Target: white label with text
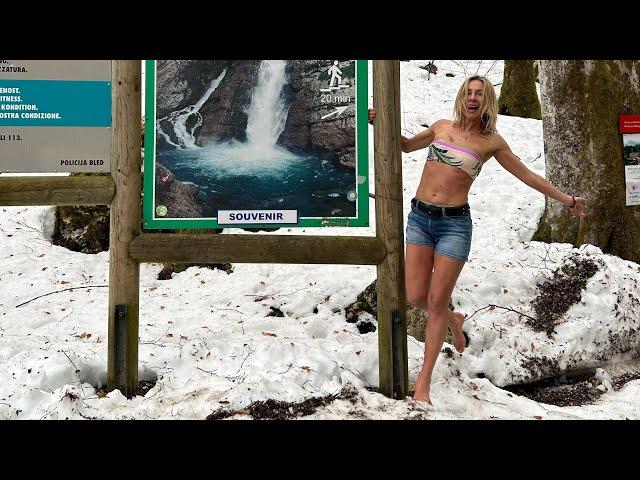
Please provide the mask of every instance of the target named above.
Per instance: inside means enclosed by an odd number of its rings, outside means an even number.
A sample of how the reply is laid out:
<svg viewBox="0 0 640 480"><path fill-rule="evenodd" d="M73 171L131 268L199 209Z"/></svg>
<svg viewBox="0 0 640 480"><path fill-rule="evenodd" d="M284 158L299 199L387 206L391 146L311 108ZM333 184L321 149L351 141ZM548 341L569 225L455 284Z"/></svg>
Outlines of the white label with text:
<svg viewBox="0 0 640 480"><path fill-rule="evenodd" d="M219 225L228 224L298 224L298 219L297 210L219 210L217 219Z"/></svg>

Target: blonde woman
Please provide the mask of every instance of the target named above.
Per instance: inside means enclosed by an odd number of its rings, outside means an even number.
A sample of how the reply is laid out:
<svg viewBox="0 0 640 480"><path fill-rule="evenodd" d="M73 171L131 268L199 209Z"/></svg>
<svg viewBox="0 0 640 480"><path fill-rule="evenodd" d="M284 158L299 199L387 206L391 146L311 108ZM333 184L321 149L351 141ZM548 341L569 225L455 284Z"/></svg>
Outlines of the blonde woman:
<svg viewBox="0 0 640 480"><path fill-rule="evenodd" d="M456 350L463 353L466 343L462 328L464 317L462 313L450 311L448 307L451 294L469 254L472 235L472 221L468 198L470 188L486 162L494 158L509 172L529 186L566 205L574 215L583 216L586 205L584 198L563 193L542 177L529 170L511 150L508 144L496 131L498 105L494 89L490 81L482 76L473 76L465 80L456 97L453 120L438 120L427 129L411 138L402 137L402 152L410 152L429 147L421 179L407 222L406 237L405 278L408 301L413 305L428 312L428 323L425 333L425 352L423 366L417 378L414 399L431 404L430 389L432 372L449 327L452 331ZM370 108L368 121L373 122L377 112Z"/></svg>

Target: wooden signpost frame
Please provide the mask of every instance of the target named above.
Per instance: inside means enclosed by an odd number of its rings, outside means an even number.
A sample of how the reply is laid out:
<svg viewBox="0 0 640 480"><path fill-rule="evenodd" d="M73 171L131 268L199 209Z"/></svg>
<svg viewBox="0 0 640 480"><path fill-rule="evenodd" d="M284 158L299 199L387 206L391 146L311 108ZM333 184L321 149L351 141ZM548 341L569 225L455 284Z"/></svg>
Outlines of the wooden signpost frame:
<svg viewBox="0 0 640 480"><path fill-rule="evenodd" d="M277 235L204 235L141 233L141 166L140 143L141 93L141 61L114 60L112 64L112 98L113 118L111 177L0 177L0 205L110 205L110 242L107 381L109 390L118 389L129 398L138 391L139 267L141 262L256 263L288 263L377 265L377 310L379 349L379 391L389 397L403 399L408 393L406 318L406 294L404 280L403 202L400 134L399 61L373 60L374 107L378 113L374 126L374 156L376 237Z"/></svg>

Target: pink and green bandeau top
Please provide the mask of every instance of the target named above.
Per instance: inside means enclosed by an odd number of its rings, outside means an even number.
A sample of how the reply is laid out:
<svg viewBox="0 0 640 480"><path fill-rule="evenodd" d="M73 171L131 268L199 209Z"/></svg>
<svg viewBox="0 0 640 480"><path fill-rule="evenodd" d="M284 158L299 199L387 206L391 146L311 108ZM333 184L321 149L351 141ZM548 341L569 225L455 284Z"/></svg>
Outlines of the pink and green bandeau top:
<svg viewBox="0 0 640 480"><path fill-rule="evenodd" d="M478 153L466 147L460 146L441 139L435 139L429 147L429 152L427 157L427 161L437 161L460 169L467 173L473 180L478 176L484 162Z"/></svg>

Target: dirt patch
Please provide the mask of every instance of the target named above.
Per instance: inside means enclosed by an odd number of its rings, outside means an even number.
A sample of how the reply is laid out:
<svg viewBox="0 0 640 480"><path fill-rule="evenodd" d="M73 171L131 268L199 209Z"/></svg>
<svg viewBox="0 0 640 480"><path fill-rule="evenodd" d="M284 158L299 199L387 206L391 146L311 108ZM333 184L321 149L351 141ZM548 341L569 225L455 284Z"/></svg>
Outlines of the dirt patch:
<svg viewBox="0 0 640 480"><path fill-rule="evenodd" d="M558 360L544 356L539 357L526 357L526 359L521 362L521 366L530 372L532 377L537 378L554 377L560 374L560 369Z"/></svg>
<svg viewBox="0 0 640 480"><path fill-rule="evenodd" d="M608 362L614 357L621 354L630 354L635 358L640 358L640 331L638 319L640 319L640 301L637 296L640 291L634 280L634 286L630 289L620 286L617 295L617 299L612 311L618 324L615 329L609 328L606 348L599 353L597 361ZM610 327L610 323L605 326Z"/></svg>
<svg viewBox="0 0 640 480"><path fill-rule="evenodd" d="M289 402L270 399L263 401L255 401L243 409L235 410L218 409L207 416L206 420L219 420L231 417L237 415L249 415L257 420L269 419L274 420L286 420L311 415L319 408L327 405L338 399L348 400L353 404L357 395L357 391L349 385L346 385L338 395L329 395L322 397L313 397L300 402Z"/></svg>
<svg viewBox="0 0 640 480"><path fill-rule="evenodd" d="M629 372L612 379L612 385L614 390L617 391L621 389L625 384L629 382L640 378L640 372Z"/></svg>
<svg viewBox="0 0 640 480"><path fill-rule="evenodd" d="M538 402L559 406L577 406L594 403L597 398L605 392L597 388L600 383L595 377L594 372L588 372L565 379L556 378L545 379L535 382L529 384L505 387L505 389L517 395L523 396Z"/></svg>
<svg viewBox="0 0 640 480"><path fill-rule="evenodd" d="M445 347L441 352L445 354L447 358L452 358L454 357L454 353L452 349L448 347ZM468 339L465 334L465 338L467 339L467 346L468 344Z"/></svg>
<svg viewBox="0 0 640 480"><path fill-rule="evenodd" d="M576 374L565 374L524 385L514 385L503 388L517 395L523 396L538 402L558 406L580 406L594 403L606 390L600 387L601 383L595 376L595 369ZM640 372L627 372L610 380L614 391L618 391L627 383L633 380L640 379Z"/></svg>
<svg viewBox="0 0 640 480"><path fill-rule="evenodd" d="M581 300L582 293L588 281L598 270L598 264L590 259L586 259L575 256L571 256L561 267L554 272L552 278L538 287L540 292L538 296L532 303L537 319L527 319L527 323L535 331L545 331L548 336L552 336L555 326L559 323L560 317L566 313L570 307Z"/></svg>
<svg viewBox="0 0 640 480"><path fill-rule="evenodd" d="M618 331L612 331L611 328L608 332L608 346L596 357L598 361L609 362L613 358L622 354L631 353L635 359L640 357L640 329L629 327L625 325L620 327Z"/></svg>

